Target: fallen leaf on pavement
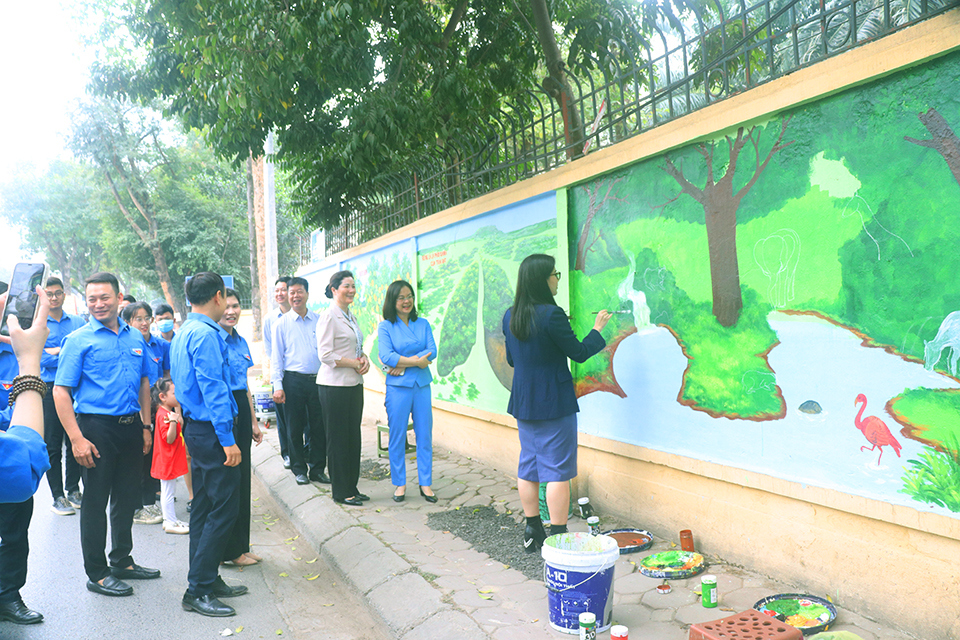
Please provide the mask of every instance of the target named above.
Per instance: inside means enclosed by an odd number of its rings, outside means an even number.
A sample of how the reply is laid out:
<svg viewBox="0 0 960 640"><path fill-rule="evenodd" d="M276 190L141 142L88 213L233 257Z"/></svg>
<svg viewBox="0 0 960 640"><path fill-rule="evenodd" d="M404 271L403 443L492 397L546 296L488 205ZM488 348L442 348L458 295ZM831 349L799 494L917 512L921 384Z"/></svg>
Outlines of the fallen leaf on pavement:
<svg viewBox="0 0 960 640"><path fill-rule="evenodd" d="M318 578L320 574L318 572L318 574L311 576L304 576L308 581L312 581L317 579Z"/></svg>
<svg viewBox="0 0 960 640"><path fill-rule="evenodd" d="M279 577L288 577L288 574L285 572L283 572L279 574Z"/></svg>
<svg viewBox="0 0 960 640"><path fill-rule="evenodd" d="M315 563L318 559L318 557L311 560L306 561L307 564L311 564Z"/></svg>

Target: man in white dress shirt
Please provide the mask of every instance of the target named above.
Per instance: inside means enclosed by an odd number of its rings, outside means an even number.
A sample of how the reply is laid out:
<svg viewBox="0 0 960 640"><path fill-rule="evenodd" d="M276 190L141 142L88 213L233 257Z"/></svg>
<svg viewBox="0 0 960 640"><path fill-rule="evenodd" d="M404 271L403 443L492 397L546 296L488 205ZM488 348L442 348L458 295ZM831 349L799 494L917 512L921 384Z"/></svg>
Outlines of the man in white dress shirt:
<svg viewBox="0 0 960 640"><path fill-rule="evenodd" d="M330 480L324 473L326 462L326 437L316 381L316 376L320 366L317 348L316 327L319 315L307 308L309 284L304 278L294 277L289 280L287 291L291 309L275 322L272 339L272 378L275 403L283 404L289 438L289 452L292 471L298 484L308 484L312 481L328 484ZM309 451L305 451L304 441L305 433L310 441Z"/></svg>

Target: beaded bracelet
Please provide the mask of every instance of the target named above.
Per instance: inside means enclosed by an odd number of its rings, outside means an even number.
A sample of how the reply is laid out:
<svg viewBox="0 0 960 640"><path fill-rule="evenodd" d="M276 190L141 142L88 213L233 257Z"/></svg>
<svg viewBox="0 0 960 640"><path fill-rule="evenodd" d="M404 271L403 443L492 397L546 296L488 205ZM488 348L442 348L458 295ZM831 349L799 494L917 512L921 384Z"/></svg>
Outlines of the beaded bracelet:
<svg viewBox="0 0 960 640"><path fill-rule="evenodd" d="M8 406L13 406L17 397L25 391L33 390L38 392L42 396L46 395L48 387L39 376L33 375L19 375L14 378L12 387L9 393Z"/></svg>

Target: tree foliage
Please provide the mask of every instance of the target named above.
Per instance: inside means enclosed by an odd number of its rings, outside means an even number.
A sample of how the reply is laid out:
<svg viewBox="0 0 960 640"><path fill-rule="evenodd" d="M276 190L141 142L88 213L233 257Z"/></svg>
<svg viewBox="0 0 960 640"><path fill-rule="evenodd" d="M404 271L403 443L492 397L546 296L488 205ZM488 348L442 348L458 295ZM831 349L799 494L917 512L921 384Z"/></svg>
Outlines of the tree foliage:
<svg viewBox="0 0 960 640"><path fill-rule="evenodd" d="M621 0L559 0L547 6L545 0L401 0L397 2L330 0L294 4L283 0L235 0L228 2L157 0L129 0L119 5L127 27L141 49L135 55L103 60L93 71L97 91L149 100L158 96L170 100L168 110L193 127L205 128L218 153L239 161L261 152L266 133L277 129L281 159L297 183L295 206L308 222L331 226L347 212L364 208L377 193L370 185L408 169L411 160L461 139L488 141L498 129L495 119L504 108L530 112L536 91L560 100L571 64L602 59L611 40L639 49L644 30L665 14L678 24L677 16L688 0L671 0L638 4ZM450 152L449 162L457 162L458 150Z"/></svg>

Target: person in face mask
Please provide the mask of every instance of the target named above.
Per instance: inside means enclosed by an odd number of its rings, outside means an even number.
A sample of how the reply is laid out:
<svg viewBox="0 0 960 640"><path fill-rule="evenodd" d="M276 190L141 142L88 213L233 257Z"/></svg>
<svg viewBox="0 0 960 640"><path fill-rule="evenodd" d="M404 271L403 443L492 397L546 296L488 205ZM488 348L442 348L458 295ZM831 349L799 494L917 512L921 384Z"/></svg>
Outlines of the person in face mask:
<svg viewBox="0 0 960 640"><path fill-rule="evenodd" d="M157 331L157 335L168 342L172 341L174 334L174 317L173 310L168 304L160 304L156 306L154 318Z"/></svg>

